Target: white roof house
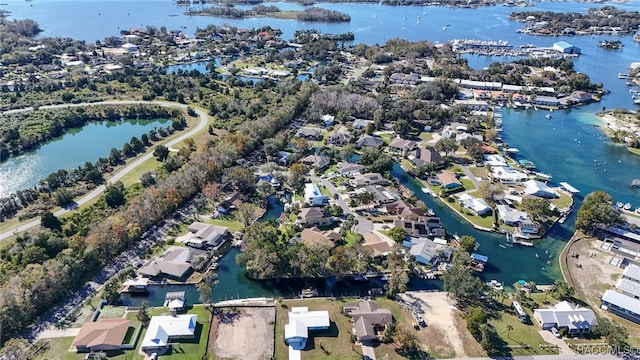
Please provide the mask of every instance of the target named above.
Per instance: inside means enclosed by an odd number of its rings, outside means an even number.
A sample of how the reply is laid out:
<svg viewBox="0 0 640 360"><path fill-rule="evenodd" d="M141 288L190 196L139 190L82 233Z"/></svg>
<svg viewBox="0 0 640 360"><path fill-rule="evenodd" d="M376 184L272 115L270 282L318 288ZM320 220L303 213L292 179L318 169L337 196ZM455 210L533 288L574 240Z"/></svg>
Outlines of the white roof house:
<svg viewBox="0 0 640 360"><path fill-rule="evenodd" d="M565 301L563 301L550 308L534 309L534 318L543 329L548 329L554 327L559 328L567 328L569 334L584 333L588 333L596 323L595 315L591 309L582 308Z"/></svg>
<svg viewBox="0 0 640 360"><path fill-rule="evenodd" d="M500 155L494 154L485 154L484 157L484 161L483 161L486 166L497 167L503 167L507 166L507 163L504 157Z"/></svg>
<svg viewBox="0 0 640 360"><path fill-rule="evenodd" d="M640 283L634 281L626 278L622 278L618 280L616 285L616 289L626 295L636 298L640 298Z"/></svg>
<svg viewBox="0 0 640 360"><path fill-rule="evenodd" d="M309 311L307 307L293 307L288 315L289 319L289 323L285 325L285 342L289 347L290 350L301 350L305 348L309 330L324 330L329 328L330 324L328 311Z"/></svg>
<svg viewBox="0 0 640 360"><path fill-rule="evenodd" d="M174 339L187 338L193 338L197 325L197 314L186 314L185 315L167 316L156 316L152 317L149 323L148 329L142 342L141 349L145 350L162 349L168 346Z"/></svg>
<svg viewBox="0 0 640 360"><path fill-rule="evenodd" d="M318 188L317 184L311 183L306 183L304 191L304 198L307 203L312 206L320 206L324 205L325 201L325 197Z"/></svg>
<svg viewBox="0 0 640 360"><path fill-rule="evenodd" d="M476 198L466 193L463 193L458 196L458 200L460 204L461 204L466 208L474 212L479 215L482 215L492 211L483 199Z"/></svg>
<svg viewBox="0 0 640 360"><path fill-rule="evenodd" d="M524 192L525 195L530 195L548 199L549 198L558 198L559 196L557 192L544 183L536 180L529 180L524 183L525 187Z"/></svg>
<svg viewBox="0 0 640 360"><path fill-rule="evenodd" d="M509 167L498 166L492 168L491 173L492 171L492 177L497 180L504 184L515 184L522 183L528 180L528 175L513 168Z"/></svg>

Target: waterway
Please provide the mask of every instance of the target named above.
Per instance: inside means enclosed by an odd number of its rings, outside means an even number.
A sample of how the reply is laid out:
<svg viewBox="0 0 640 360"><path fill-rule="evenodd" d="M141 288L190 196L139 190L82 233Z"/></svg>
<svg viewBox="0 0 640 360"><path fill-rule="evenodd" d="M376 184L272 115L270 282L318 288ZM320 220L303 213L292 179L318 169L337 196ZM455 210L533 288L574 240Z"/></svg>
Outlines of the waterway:
<svg viewBox="0 0 640 360"><path fill-rule="evenodd" d="M8 196L18 190L29 188L38 184L39 180L60 169L73 169L83 165L87 162L95 162L101 157L108 157L111 148L120 148L134 136L139 137L150 130L166 124L167 120L134 120L118 122L92 122L79 129L71 129L61 136L43 145L36 150L0 162L0 198Z"/></svg>
<svg viewBox="0 0 640 360"><path fill-rule="evenodd" d="M566 40L580 47L583 53L575 62L575 70L587 73L594 82L601 82L611 93L600 102L574 109L554 112L550 121L545 118L546 112L504 109L503 140L520 149L520 155L534 162L541 171L552 174L555 182L566 181L580 189L583 196L594 190L606 190L617 200L640 206L639 194L628 186L632 178L640 177L640 157L634 156L621 147L610 143L594 125L599 123L594 114L603 108L634 108L625 80L617 80L617 73L626 72L630 63L640 58L640 44L633 41L631 35L613 35L570 37L544 37L515 33L523 24L507 20L509 12L523 10L580 11L604 5L579 2L540 2L527 9L500 6L475 9L459 9L440 7L389 6L365 4L317 4L322 7L348 13L352 22L338 24L312 23L264 18L230 19L207 17L191 17L183 15L184 8L178 7L171 1L142 0L138 1L65 0L45 1L7 0L8 5L1 8L12 12L12 18L33 18L45 29L44 36L64 36L93 41L109 36L117 36L120 30L151 25L183 30L189 34L210 24L228 24L244 28L268 25L283 29L283 38L290 39L295 30L315 28L327 33L355 32L356 43L381 44L392 38L402 38L413 41L422 40L445 42L457 38L470 38L486 40L507 40L514 46L528 44L546 47L559 40ZM489 256L489 265L482 276L485 280L496 279L509 285L520 279L543 284L560 277L554 256L551 267L547 265L543 255L545 250L556 256L572 234L575 213L563 224L556 224L533 249L516 247L504 250L497 245L504 241L503 236L477 231L428 196L421 193L419 185L402 174L397 166L393 172L429 206L435 209L449 233L474 236L480 244L479 253ZM249 296L286 294L266 283L249 281L244 275L243 270L235 265L235 255L233 250L222 259L219 285L214 294L214 299ZM472 67L480 69L495 61L511 60L507 58L464 55ZM604 39L620 39L625 46L621 51L597 48L597 42ZM639 2L615 3L619 9L640 10ZM415 282L414 287L437 287L438 282ZM273 3L284 9L300 9L296 4ZM72 22L65 21L70 14L84 14Z"/></svg>

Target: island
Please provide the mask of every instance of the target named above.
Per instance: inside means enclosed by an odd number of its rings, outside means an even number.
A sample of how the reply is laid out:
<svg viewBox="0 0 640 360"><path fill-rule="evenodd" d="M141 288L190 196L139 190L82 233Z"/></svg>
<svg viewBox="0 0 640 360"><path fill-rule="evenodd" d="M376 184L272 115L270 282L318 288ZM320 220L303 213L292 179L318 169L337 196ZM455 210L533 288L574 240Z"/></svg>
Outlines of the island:
<svg viewBox="0 0 640 360"><path fill-rule="evenodd" d="M640 24L640 13L637 11L620 10L613 6L603 6L605 7L589 9L586 14L574 12L568 13L562 13L547 11L531 11L513 12L509 18L513 20L526 23L528 25L517 31L529 34L548 36L573 35L621 34L635 32Z"/></svg>
<svg viewBox="0 0 640 360"><path fill-rule="evenodd" d="M317 7L311 7L301 11L283 11L273 5L266 6L264 5L258 5L249 10L244 10L238 9L232 6L227 6L223 7L217 6L206 7L196 10L190 10L184 13L190 15L213 16L239 18L263 16L288 19L297 19L298 21L315 22L349 22L351 17L347 14L341 13L333 10L329 10Z"/></svg>

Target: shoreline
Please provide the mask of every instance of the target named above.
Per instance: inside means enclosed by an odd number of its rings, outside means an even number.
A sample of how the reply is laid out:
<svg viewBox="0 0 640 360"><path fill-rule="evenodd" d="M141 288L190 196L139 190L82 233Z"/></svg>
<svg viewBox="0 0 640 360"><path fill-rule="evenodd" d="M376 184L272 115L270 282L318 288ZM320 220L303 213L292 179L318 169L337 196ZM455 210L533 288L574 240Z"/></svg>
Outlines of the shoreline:
<svg viewBox="0 0 640 360"><path fill-rule="evenodd" d="M623 119L615 114L615 110L610 110L604 113L600 112L595 114L601 124L594 124L594 126L598 127L607 137L609 139L617 144L624 146L628 151L636 155L640 155L640 149L630 147L625 142L616 142L612 136L612 132L616 132L621 131L626 133L635 134L640 133L640 122L636 123ZM637 113L636 111L619 109L619 111L627 111L623 113L619 114L632 115Z"/></svg>

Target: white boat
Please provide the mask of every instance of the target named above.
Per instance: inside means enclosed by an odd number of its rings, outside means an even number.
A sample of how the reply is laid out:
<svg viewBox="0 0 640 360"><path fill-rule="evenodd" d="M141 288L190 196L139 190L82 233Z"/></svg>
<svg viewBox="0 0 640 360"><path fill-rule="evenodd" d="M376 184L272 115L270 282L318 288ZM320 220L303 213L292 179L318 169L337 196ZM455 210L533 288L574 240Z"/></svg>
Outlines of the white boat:
<svg viewBox="0 0 640 360"><path fill-rule="evenodd" d="M630 203L626 203L623 207L624 210L630 210L632 206Z"/></svg>
<svg viewBox="0 0 640 360"><path fill-rule="evenodd" d="M624 204L623 203L619 201L619 202L616 203L616 207L619 208L623 208L624 206Z"/></svg>
<svg viewBox="0 0 640 360"><path fill-rule="evenodd" d="M507 246L503 244L499 244L498 246L505 249L507 248Z"/></svg>
<svg viewBox="0 0 640 360"><path fill-rule="evenodd" d="M618 79L627 79L628 77L628 75L624 73L618 73Z"/></svg>
<svg viewBox="0 0 640 360"><path fill-rule="evenodd" d="M548 114L544 116L546 117L544 118L550 119L553 117L549 114Z"/></svg>
<svg viewBox="0 0 640 360"><path fill-rule="evenodd" d="M427 209L427 214L430 216L434 216L436 215L434 210L430 208Z"/></svg>
<svg viewBox="0 0 640 360"><path fill-rule="evenodd" d="M535 173L535 176L542 180L546 180L547 181L551 179L552 179L552 175L539 172Z"/></svg>

